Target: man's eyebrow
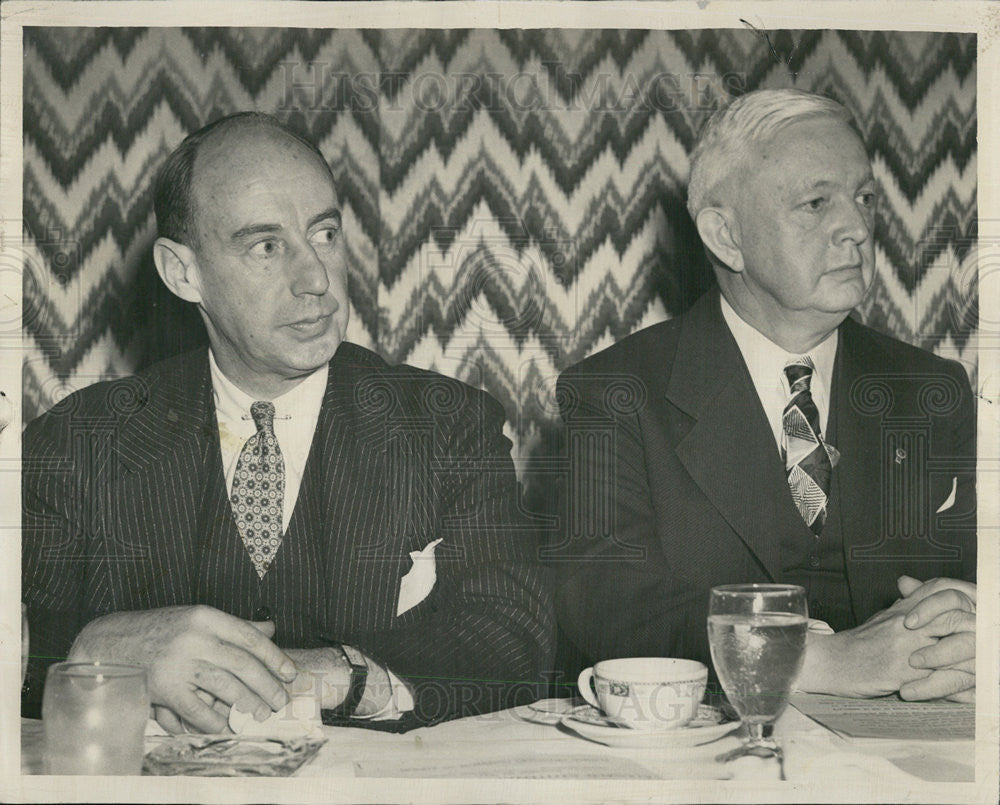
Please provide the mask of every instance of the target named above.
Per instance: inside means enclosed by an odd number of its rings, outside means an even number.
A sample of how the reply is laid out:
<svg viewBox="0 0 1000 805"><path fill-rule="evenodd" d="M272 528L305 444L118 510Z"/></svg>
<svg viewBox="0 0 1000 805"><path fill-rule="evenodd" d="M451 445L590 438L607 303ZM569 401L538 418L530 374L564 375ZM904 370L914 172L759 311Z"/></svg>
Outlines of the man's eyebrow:
<svg viewBox="0 0 1000 805"><path fill-rule="evenodd" d="M264 233L271 233L280 231L282 227L277 224L262 223L260 224L254 224L243 227L235 231L231 236L231 241L238 241L252 235Z"/></svg>
<svg viewBox="0 0 1000 805"><path fill-rule="evenodd" d="M808 192L838 187L842 183L832 180L820 179L803 188L802 192ZM858 185L859 188L864 185L875 181L873 173L867 173L861 180Z"/></svg>
<svg viewBox="0 0 1000 805"><path fill-rule="evenodd" d="M250 236L258 234L280 232L282 228L280 224L264 223L252 224L241 228L235 231L231 236L231 241L238 241ZM342 216L338 208L332 207L316 215L311 218L308 223L307 229L322 221L331 220L340 225Z"/></svg>
<svg viewBox="0 0 1000 805"><path fill-rule="evenodd" d="M334 221L337 225L341 224L342 218L340 208L332 207L312 217L309 221L307 228L310 228L318 223L328 220Z"/></svg>

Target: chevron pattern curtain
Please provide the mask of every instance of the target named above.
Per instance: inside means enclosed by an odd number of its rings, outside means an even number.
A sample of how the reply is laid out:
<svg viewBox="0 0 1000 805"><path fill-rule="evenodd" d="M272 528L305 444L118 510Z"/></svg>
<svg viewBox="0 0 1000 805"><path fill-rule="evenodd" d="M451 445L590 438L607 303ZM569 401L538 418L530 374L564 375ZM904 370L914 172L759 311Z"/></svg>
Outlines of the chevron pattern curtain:
<svg viewBox="0 0 1000 805"><path fill-rule="evenodd" d="M366 30L35 28L24 31L24 417L27 422L74 388L129 373L205 340L199 318L163 288L150 260L155 231L150 184L160 163L188 132L223 114L248 108L272 112L314 138L333 166L342 202L350 258L352 317L348 337L395 361L432 368L487 389L504 404L519 466L540 443L557 414L553 387L558 371L631 332L684 310L711 282L696 233L683 205L689 153L697 129L720 100L755 88L793 86L834 96L855 114L883 193L877 226L878 283L860 312L861 319L885 332L963 362L975 382L978 309L976 243L976 41L973 35L846 31L610 30Z"/></svg>

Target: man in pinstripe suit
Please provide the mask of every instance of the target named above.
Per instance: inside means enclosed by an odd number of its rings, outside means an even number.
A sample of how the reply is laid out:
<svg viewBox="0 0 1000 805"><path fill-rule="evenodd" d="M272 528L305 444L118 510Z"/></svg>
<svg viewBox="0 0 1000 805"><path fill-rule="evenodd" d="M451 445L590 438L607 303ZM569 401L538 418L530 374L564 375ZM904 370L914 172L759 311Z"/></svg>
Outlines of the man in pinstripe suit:
<svg viewBox="0 0 1000 805"><path fill-rule="evenodd" d="M529 695L550 657L552 624L550 590L537 560L532 530L522 514L500 406L486 394L432 373L388 365L370 351L343 341L348 314L346 255L338 199L329 167L317 148L268 116L246 113L219 120L187 138L167 161L156 183L156 268L171 292L197 306L208 332L209 348L165 361L136 377L85 388L30 425L25 432L23 589L34 652L23 702L38 705L46 663L63 656L146 665L156 717L167 730L223 731L232 707L261 720L288 702L288 688L304 670L323 678L322 706L338 719L386 720L397 729L515 704ZM251 443L271 459L268 491L246 489Z"/></svg>

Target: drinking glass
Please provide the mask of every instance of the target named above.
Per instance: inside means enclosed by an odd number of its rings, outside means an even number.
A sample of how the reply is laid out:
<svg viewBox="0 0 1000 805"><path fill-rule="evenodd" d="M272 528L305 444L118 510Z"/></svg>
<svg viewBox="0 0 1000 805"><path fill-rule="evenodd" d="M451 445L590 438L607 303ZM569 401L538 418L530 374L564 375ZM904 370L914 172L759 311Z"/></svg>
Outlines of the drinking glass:
<svg viewBox="0 0 1000 805"><path fill-rule="evenodd" d="M745 755L782 758L780 747L770 736L774 723L786 707L790 693L803 663L808 622L805 589L799 586L776 584L738 584L712 588L709 601L708 634L712 660L722 686L746 728L748 738L742 746L719 757L723 762Z"/></svg>
<svg viewBox="0 0 1000 805"><path fill-rule="evenodd" d="M49 774L141 775L144 747L144 731L150 708L145 669L139 666L114 664L65 662L55 664L48 670L42 709L47 769Z"/></svg>

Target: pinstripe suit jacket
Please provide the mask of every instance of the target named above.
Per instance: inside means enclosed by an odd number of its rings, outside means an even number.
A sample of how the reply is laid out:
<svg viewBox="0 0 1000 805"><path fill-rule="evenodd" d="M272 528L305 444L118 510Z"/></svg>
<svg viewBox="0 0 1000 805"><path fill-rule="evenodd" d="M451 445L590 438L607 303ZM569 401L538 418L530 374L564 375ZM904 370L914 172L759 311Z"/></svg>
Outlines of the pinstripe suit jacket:
<svg viewBox="0 0 1000 805"><path fill-rule="evenodd" d="M534 531L519 510L519 491L502 426L503 410L490 396L451 379L405 366L390 367L369 350L344 342L331 362L329 381L296 505L277 557L262 581L258 579L233 522L224 482L206 350L163 361L141 375L93 386L74 394L27 427L24 436L23 597L28 606L33 656L25 705L39 700L45 665L65 655L75 635L89 620L108 612L202 603L250 620L262 605L271 611L278 646L306 648L345 642L358 647L414 684L416 708L406 721L410 726L514 704L528 695L550 658L553 625L550 586L537 561ZM401 616L396 615L400 580L410 567L409 553L438 537L437 582L428 598Z"/></svg>
<svg viewBox="0 0 1000 805"><path fill-rule="evenodd" d="M710 662L705 622L710 587L728 583L781 581L789 564L788 547L815 543L792 502L772 432L739 349L721 314L718 291L711 291L683 315L641 331L562 373L558 394L570 441L571 481L566 502L568 528L563 543L550 551L558 571L557 608L560 625L580 651L594 660L617 656L680 656ZM897 599L896 579L902 572L921 579L942 576L974 580L976 569L975 466L975 413L968 379L962 366L881 335L848 318L841 326L833 379L830 420L837 427L831 440L841 453L828 529L838 520L849 602L856 624Z"/></svg>

